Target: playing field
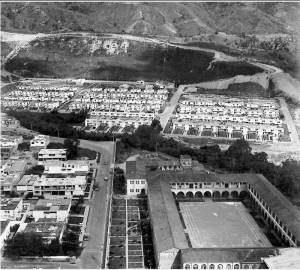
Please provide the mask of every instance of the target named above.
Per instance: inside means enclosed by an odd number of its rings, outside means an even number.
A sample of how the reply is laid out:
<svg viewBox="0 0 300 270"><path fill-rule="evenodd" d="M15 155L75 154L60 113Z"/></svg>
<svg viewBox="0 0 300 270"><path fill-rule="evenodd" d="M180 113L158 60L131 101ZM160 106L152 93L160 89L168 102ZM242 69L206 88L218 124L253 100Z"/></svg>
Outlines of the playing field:
<svg viewBox="0 0 300 270"><path fill-rule="evenodd" d="M261 230L242 203L238 202L217 202L207 201L205 202L188 202L180 203L180 208L186 227L186 231L188 234L193 248L197 248L238 247L273 247Z"/></svg>

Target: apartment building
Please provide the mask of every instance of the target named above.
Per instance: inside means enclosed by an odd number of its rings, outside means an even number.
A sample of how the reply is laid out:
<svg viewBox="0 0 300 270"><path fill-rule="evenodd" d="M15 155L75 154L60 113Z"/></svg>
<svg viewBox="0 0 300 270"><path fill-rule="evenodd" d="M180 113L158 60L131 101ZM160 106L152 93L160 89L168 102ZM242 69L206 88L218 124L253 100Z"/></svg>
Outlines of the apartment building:
<svg viewBox="0 0 300 270"><path fill-rule="evenodd" d="M67 175L54 175L54 176L43 174L41 178L34 182L34 196L40 196L42 195L47 198L49 197L56 196L71 197L74 195L84 195L84 191L86 187L86 176Z"/></svg>
<svg viewBox="0 0 300 270"><path fill-rule="evenodd" d="M43 165L46 161L65 161L67 160L66 153L67 152L66 149L41 149L38 154L38 163L39 165Z"/></svg>

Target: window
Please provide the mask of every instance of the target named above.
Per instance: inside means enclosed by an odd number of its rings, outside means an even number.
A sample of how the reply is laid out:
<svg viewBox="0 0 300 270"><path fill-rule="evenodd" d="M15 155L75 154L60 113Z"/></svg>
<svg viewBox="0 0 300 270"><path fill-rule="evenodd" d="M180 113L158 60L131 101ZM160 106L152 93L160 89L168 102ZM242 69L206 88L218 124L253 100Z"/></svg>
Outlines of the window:
<svg viewBox="0 0 300 270"><path fill-rule="evenodd" d="M240 268L239 264L235 264L234 267L234 269L240 269Z"/></svg>
<svg viewBox="0 0 300 270"><path fill-rule="evenodd" d="M210 264L209 269L215 269L215 265L214 264Z"/></svg>
<svg viewBox="0 0 300 270"><path fill-rule="evenodd" d="M201 269L206 269L207 268L205 264L202 264L201 267Z"/></svg>
<svg viewBox="0 0 300 270"><path fill-rule="evenodd" d="M252 267L252 269L257 269L257 265L255 264L253 264Z"/></svg>
<svg viewBox="0 0 300 270"><path fill-rule="evenodd" d="M193 267L193 269L198 269L198 264L194 264Z"/></svg>
<svg viewBox="0 0 300 270"><path fill-rule="evenodd" d="M217 268L219 269L223 269L223 265L221 264L219 264Z"/></svg>
<svg viewBox="0 0 300 270"><path fill-rule="evenodd" d="M141 184L145 184L145 181L141 181Z"/></svg>
<svg viewBox="0 0 300 270"><path fill-rule="evenodd" d="M136 192L139 192L141 190L137 189L136 188Z"/></svg>
<svg viewBox="0 0 300 270"><path fill-rule="evenodd" d="M249 269L249 265L245 265L244 264L243 269Z"/></svg>
<svg viewBox="0 0 300 270"><path fill-rule="evenodd" d="M130 181L130 184L134 184L134 181Z"/></svg>
<svg viewBox="0 0 300 270"><path fill-rule="evenodd" d="M130 192L134 192L134 189L130 189Z"/></svg>
<svg viewBox="0 0 300 270"><path fill-rule="evenodd" d="M184 268L185 269L190 269L191 268L190 264L186 264Z"/></svg>
<svg viewBox="0 0 300 270"><path fill-rule="evenodd" d="M139 180L138 181L137 179L136 184L139 184Z"/></svg>

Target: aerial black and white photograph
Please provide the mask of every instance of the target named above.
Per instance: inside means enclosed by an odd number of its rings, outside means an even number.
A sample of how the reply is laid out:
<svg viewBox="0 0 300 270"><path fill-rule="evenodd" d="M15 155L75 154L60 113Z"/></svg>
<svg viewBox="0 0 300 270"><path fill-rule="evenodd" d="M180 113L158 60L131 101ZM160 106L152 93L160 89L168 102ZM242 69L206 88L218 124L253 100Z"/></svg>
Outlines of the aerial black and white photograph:
<svg viewBox="0 0 300 270"><path fill-rule="evenodd" d="M1 207L1 250L0 269L300 269L300 2L294 1L147 1L1 1L1 138Z"/></svg>

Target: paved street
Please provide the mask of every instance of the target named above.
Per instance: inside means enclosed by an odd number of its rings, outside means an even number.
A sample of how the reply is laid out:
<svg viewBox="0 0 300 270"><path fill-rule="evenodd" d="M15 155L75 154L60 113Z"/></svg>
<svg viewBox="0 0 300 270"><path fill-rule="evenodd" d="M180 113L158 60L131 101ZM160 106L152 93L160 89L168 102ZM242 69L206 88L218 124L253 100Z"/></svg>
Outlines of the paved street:
<svg viewBox="0 0 300 270"><path fill-rule="evenodd" d="M291 142L296 144L299 145L300 143L296 127L289 110L288 107L288 106L284 98L278 98L280 102L281 109L285 117L285 118L284 122L287 124L289 132L290 132Z"/></svg>
<svg viewBox="0 0 300 270"><path fill-rule="evenodd" d="M173 112L173 111L178 103L178 101L183 92L184 88L185 90L186 85L180 85L179 87L172 97L169 103L169 104L161 115L158 115L161 117L160 121L161 125L163 128L164 129L167 123Z"/></svg>
<svg viewBox="0 0 300 270"><path fill-rule="evenodd" d="M104 245L106 230L105 223L107 215L108 200L108 196L112 181L109 177L109 181L104 181L103 179L110 176L109 172L111 164L113 161L113 142L100 142L80 140L80 147L101 152L101 160L99 165L93 166L98 169L96 183L99 183L100 191L95 191L89 204L90 206L90 210L86 232L90 234L90 240L85 242L86 245L76 265L76 268L89 269L100 269L103 262ZM64 139L51 137L51 141L55 141L57 142ZM106 165L102 164L105 160L109 163Z"/></svg>

